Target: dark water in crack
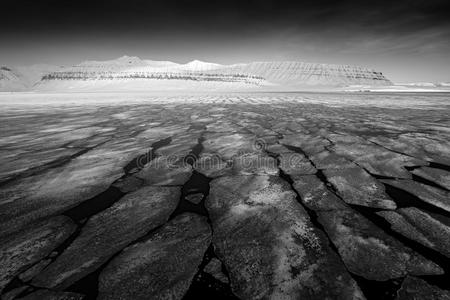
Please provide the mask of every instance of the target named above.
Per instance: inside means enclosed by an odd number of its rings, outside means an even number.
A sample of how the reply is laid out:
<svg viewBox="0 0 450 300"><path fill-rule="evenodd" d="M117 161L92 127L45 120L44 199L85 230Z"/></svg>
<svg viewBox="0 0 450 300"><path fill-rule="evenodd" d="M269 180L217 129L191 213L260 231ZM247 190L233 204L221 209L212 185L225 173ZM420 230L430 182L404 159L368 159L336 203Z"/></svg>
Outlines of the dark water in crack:
<svg viewBox="0 0 450 300"><path fill-rule="evenodd" d="M205 254L202 262L199 267L199 270L195 276L193 280L189 289L183 298L183 300L211 299L240 299L235 296L231 290L230 285L222 282L211 275L203 271L206 265L210 262L212 258L218 258L214 252L214 248L212 244L211 244ZM229 279L227 271L222 264L222 271Z"/></svg>
<svg viewBox="0 0 450 300"><path fill-rule="evenodd" d="M187 293L183 298L185 300L211 299L230 299L237 300L239 298L233 294L229 285L225 284L220 281L216 279L211 275L207 273L203 272L199 272L195 276L191 285Z"/></svg>
<svg viewBox="0 0 450 300"><path fill-rule="evenodd" d="M450 173L450 166L448 165L443 164L434 162L429 162L429 167L440 169L447 171L449 171Z"/></svg>
<svg viewBox="0 0 450 300"><path fill-rule="evenodd" d="M108 189L92 198L84 201L78 205L64 212L63 214L71 218L75 221L79 221L94 215L106 209L111 206L126 194L122 192L112 184ZM144 154L141 154L131 160L124 168L125 175L122 176L119 180L123 179L129 175L130 171L142 169L147 164L153 160L157 156L153 153L159 148L170 144L171 139L170 137L156 142L151 145L151 149Z"/></svg>
<svg viewBox="0 0 450 300"><path fill-rule="evenodd" d="M183 185L181 192L180 200L176 209L172 214L170 218L171 219L182 213L187 212L192 212L204 216L208 216L207 210L204 205L206 200L206 198L209 193L209 183L212 179L209 178L195 171L194 171L192 175L188 181ZM191 202L186 199L186 196L199 193L203 195L202 200L197 204Z"/></svg>
<svg viewBox="0 0 450 300"><path fill-rule="evenodd" d="M388 196L397 204L397 208L415 207L425 211L431 212L435 214L443 216L450 219L450 213L440 208L426 202L422 200L418 197L408 192L398 188L390 185L386 183L383 183L385 187L385 191Z"/></svg>
<svg viewBox="0 0 450 300"><path fill-rule="evenodd" d="M110 186L107 190L96 196L81 203L77 206L63 213L65 215L78 222L89 217L94 215L102 211L111 206L126 194L122 192L117 188Z"/></svg>
<svg viewBox="0 0 450 300"><path fill-rule="evenodd" d="M99 282L99 277L101 273L111 260L116 257L118 253L113 256L106 262L96 270L84 277L73 284L64 291L79 293L85 295L84 300L94 300L97 298L99 290L98 288Z"/></svg>
<svg viewBox="0 0 450 300"><path fill-rule="evenodd" d="M180 200L176 209L172 214L170 218L171 219L180 214L186 212L191 212L196 213L200 215L208 217L208 213L204 205L207 196L208 196L210 187L209 184L212 179L207 177L200 173L194 170L191 176L187 182L182 186ZM200 154L203 149L202 143L204 139L202 135L198 140L198 143L191 149L190 153L183 158L183 162L192 166L194 165ZM186 199L186 196L194 194L202 194L202 200L197 204L191 202Z"/></svg>
<svg viewBox="0 0 450 300"><path fill-rule="evenodd" d="M239 299L232 293L230 285L222 282L215 278L211 275L203 271L204 267L209 263L212 258L217 258L212 243L208 248L199 267L199 270L194 277L190 287L183 298L184 300L199 299ZM184 212L192 212L207 217L208 223L211 223L208 212L205 206L205 202L210 190L210 182L212 179L194 170L189 180L183 185L180 200L178 206L171 216L170 219ZM184 158L184 162L193 166L198 158L203 148L202 142L204 141L203 135L198 139L198 143L194 146L189 154ZM185 199L187 195L202 193L202 199L197 205ZM222 263L222 271L228 278L228 272Z"/></svg>
<svg viewBox="0 0 450 300"><path fill-rule="evenodd" d="M386 281L380 281L368 280L363 277L357 275L352 273L351 275L363 292L367 300L381 300L396 299L397 293L400 288L404 278L393 279Z"/></svg>
<svg viewBox="0 0 450 300"><path fill-rule="evenodd" d="M438 184L434 182L419 176L414 174L412 174L412 178L414 181L428 185L444 191L449 191L444 187L443 187Z"/></svg>

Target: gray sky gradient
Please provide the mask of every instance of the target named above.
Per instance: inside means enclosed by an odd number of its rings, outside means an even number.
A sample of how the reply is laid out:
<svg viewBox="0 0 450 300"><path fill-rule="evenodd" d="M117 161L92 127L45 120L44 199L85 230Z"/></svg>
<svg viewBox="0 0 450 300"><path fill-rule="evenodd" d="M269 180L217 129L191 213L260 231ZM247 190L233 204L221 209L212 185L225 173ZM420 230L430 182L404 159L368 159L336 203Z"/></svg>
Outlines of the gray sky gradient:
<svg viewBox="0 0 450 300"><path fill-rule="evenodd" d="M78 1L68 4L63 1L37 1L18 0L8 4L3 10L7 15L0 19L0 65L12 66L41 63L63 65L76 64L84 60L99 60L116 58L123 55L138 56L144 59L165 60L184 62L196 59L227 64L242 62L278 60L294 60L314 62L360 65L376 68L395 82L420 81L450 81L450 34L449 1L354 1L301 1L295 2L263 0L197 1L193 0L139 1Z"/></svg>

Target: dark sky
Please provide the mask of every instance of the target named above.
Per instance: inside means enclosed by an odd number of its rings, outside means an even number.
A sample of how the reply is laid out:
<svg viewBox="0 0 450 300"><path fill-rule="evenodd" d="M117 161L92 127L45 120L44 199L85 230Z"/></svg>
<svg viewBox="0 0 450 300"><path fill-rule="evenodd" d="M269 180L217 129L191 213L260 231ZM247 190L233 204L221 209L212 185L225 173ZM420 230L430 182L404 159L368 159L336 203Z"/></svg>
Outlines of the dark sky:
<svg viewBox="0 0 450 300"><path fill-rule="evenodd" d="M362 65L375 68L396 82L409 81L450 81L450 0L409 0L375 1L371 0L325 1L225 0L143 1L129 0L89 1L13 0L1 2L0 33L0 65L24 65L38 63L70 65L89 59L112 59L126 54L148 59L187 62L194 59L223 63L275 60L296 60L314 62Z"/></svg>

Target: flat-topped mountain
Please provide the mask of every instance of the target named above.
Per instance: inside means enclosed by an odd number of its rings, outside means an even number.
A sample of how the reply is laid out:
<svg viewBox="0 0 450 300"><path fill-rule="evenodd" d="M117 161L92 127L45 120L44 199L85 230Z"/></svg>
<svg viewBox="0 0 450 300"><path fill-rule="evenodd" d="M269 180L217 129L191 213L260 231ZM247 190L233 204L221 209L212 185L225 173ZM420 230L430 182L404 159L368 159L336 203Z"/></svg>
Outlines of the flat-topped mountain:
<svg viewBox="0 0 450 300"><path fill-rule="evenodd" d="M124 56L117 59L104 61L86 61L74 66L58 68L48 68L48 72L42 74L41 78L32 83L24 81L22 89L47 90L126 90L130 89L151 90L236 90L247 89L258 90L262 89L279 90L288 90L333 88L354 85L384 86L392 84L382 73L371 69L357 66L309 63L288 61L280 62L258 62L224 65L194 60L185 64L180 64L168 61L160 61L144 60L137 57ZM20 83L23 75L9 73L0 78L2 90L7 90L11 82ZM26 74L26 69L22 68L19 73Z"/></svg>
<svg viewBox="0 0 450 300"><path fill-rule="evenodd" d="M246 64L239 64L227 66L222 71L226 73L240 73L257 75L273 83L281 85L295 86L300 85L308 85L342 86L359 84L378 85L391 85L392 83L380 72L367 68L356 66L328 64L310 63L290 61L286 62L254 62Z"/></svg>

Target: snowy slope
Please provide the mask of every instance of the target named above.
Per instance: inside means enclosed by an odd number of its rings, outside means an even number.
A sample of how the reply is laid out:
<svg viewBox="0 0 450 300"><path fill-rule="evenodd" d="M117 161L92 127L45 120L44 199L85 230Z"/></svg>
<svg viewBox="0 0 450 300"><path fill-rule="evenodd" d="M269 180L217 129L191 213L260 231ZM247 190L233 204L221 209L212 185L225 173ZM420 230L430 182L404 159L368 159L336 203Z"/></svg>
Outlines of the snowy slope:
<svg viewBox="0 0 450 300"><path fill-rule="evenodd" d="M14 71L9 68L5 67L0 67L0 91L21 91L26 89L27 88L20 78Z"/></svg>
<svg viewBox="0 0 450 300"><path fill-rule="evenodd" d="M16 76L23 81L26 88L32 85L38 90L93 89L97 87L103 89L137 89L160 90L185 88L197 90L210 89L213 85L215 89L253 89L258 88L262 89L291 90L299 89L332 88L356 85L387 86L392 84L383 74L374 70L356 66L291 62L255 62L243 64L224 65L196 60L183 64L166 61L143 60L138 57L124 56L116 59L104 61L86 61L74 66L56 69L47 68L45 72L39 72L40 76L35 75L26 80L19 75ZM42 80L35 84L36 78L42 76ZM16 74L26 73L26 71L21 71ZM30 69L27 73L32 73Z"/></svg>
<svg viewBox="0 0 450 300"><path fill-rule="evenodd" d="M373 70L356 66L325 64L294 62L252 62L254 63L233 65L226 68L226 72L250 74L260 76L271 82L286 86L300 86L304 85L317 86L344 86L354 84L388 85L392 84L387 78L383 76L381 72L377 72Z"/></svg>
<svg viewBox="0 0 450 300"><path fill-rule="evenodd" d="M222 65L213 63L198 61L200 60L194 60L192 61L187 63L183 65L179 65L173 69L175 69L189 71L193 72L210 71L225 67Z"/></svg>
<svg viewBox="0 0 450 300"><path fill-rule="evenodd" d="M100 85L99 81L104 80L111 82L103 85L114 86L114 83L136 87L136 83L130 84L131 80L138 80L143 87L151 90L169 88L172 82L173 88L178 88L182 80L191 82L182 86L195 89L211 86L205 82L215 82L215 86L219 87L221 82L228 88L235 86L240 89L247 87L253 89L257 86L270 89L291 89L309 87L339 87L358 84L363 85L391 85L392 83L379 72L366 68L343 65L334 65L293 62L256 62L245 64L223 65L195 60L182 65L166 61L162 62L146 60L142 60L137 57L125 56L114 60L104 61L88 61L61 71L52 73L45 77L43 81L38 85L38 89L55 89L58 85L51 81L59 81L63 87L71 86L74 90L78 86L83 89L88 85ZM82 81L93 81L90 83L82 83Z"/></svg>
<svg viewBox="0 0 450 300"><path fill-rule="evenodd" d="M63 69L63 67L53 66L55 65L39 64L28 66L24 66L12 67L13 70L19 77L26 86L30 88L42 79L42 77L50 73L58 71Z"/></svg>
<svg viewBox="0 0 450 300"><path fill-rule="evenodd" d="M0 67L0 91L16 91L29 90L47 74L61 70L61 67L51 65L39 64L29 66L7 67Z"/></svg>
<svg viewBox="0 0 450 300"><path fill-rule="evenodd" d="M253 89L258 86L267 86L271 84L260 77L252 75L234 74L232 72L220 73L214 71L226 66L195 60L185 64L177 64L172 62L160 61L142 60L136 57L129 57L125 56L114 60L101 62L97 61L87 61L75 66L46 75L36 87L37 90L78 90L86 90L105 89L109 88L113 90L133 89L146 90L179 90L180 88L190 90L205 90L249 89Z"/></svg>

